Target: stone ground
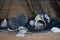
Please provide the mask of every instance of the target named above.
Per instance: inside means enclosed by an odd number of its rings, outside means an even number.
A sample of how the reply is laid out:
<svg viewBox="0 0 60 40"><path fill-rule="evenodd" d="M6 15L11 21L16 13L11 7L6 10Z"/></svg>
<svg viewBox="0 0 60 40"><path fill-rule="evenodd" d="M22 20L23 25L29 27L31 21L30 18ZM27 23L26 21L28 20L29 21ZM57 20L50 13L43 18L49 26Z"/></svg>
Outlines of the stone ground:
<svg viewBox="0 0 60 40"><path fill-rule="evenodd" d="M18 37L14 36L18 33L16 32L0 32L0 40L60 40L60 33L47 32L35 33L28 32L25 37Z"/></svg>

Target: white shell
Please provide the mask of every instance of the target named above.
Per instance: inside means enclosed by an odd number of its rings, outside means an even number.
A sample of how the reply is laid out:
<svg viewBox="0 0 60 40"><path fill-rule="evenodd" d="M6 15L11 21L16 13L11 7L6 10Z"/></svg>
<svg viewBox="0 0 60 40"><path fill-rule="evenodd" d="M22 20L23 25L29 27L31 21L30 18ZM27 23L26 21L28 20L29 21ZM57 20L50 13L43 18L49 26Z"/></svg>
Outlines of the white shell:
<svg viewBox="0 0 60 40"><path fill-rule="evenodd" d="M26 35L23 33L17 33L16 36L19 37L24 37Z"/></svg>
<svg viewBox="0 0 60 40"><path fill-rule="evenodd" d="M48 24L50 21L50 19L48 15L45 15L46 20L47 18Z"/></svg>
<svg viewBox="0 0 60 40"><path fill-rule="evenodd" d="M7 27L7 21L8 20L4 19L1 24L1 27Z"/></svg>
<svg viewBox="0 0 60 40"><path fill-rule="evenodd" d="M50 30L55 33L59 33L60 32L60 28L54 27Z"/></svg>
<svg viewBox="0 0 60 40"><path fill-rule="evenodd" d="M21 25L18 29L20 33L27 33L28 29L26 27L22 26Z"/></svg>
<svg viewBox="0 0 60 40"><path fill-rule="evenodd" d="M36 25L34 24L36 23L32 20L28 23L32 26Z"/></svg>
<svg viewBox="0 0 60 40"><path fill-rule="evenodd" d="M38 23L39 25L38 21L40 20L44 22L46 26L46 24L44 20L43 16L42 16L38 14L35 18L35 27L38 27L39 26Z"/></svg>

